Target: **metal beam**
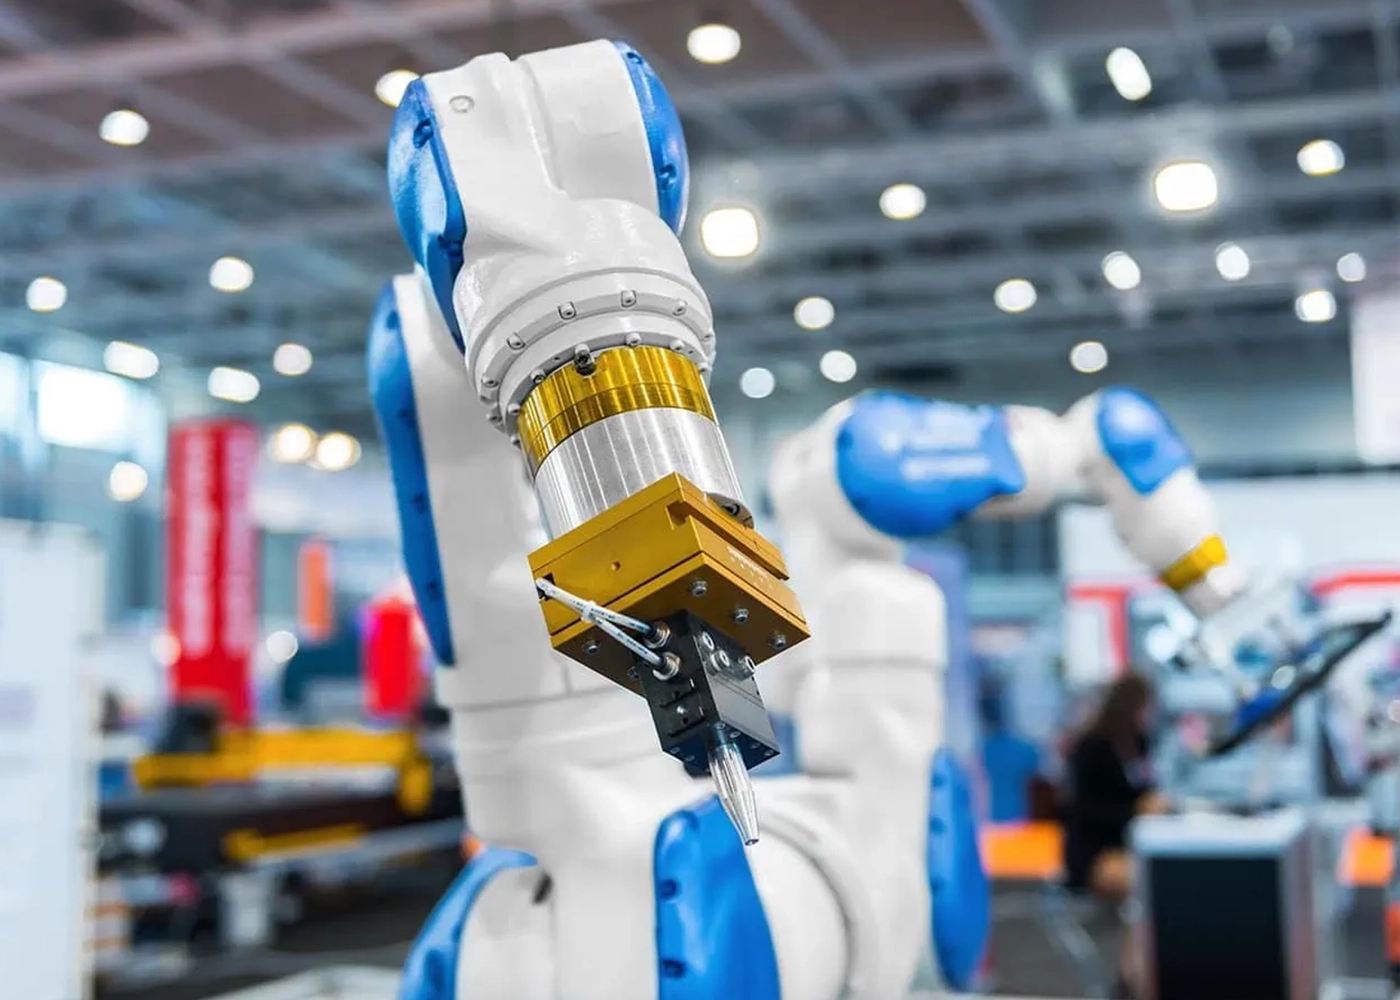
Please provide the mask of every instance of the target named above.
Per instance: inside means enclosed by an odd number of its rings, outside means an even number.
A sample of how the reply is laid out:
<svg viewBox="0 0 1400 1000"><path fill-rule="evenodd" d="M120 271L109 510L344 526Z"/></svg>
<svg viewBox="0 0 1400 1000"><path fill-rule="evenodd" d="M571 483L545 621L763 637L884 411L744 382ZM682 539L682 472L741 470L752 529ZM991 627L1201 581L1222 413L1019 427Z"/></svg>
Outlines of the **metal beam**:
<svg viewBox="0 0 1400 1000"><path fill-rule="evenodd" d="M796 48L837 82L841 88L882 130L891 135L906 135L914 131L913 125L903 111L890 100L863 72L855 66L835 42L790 0L749 0Z"/></svg>

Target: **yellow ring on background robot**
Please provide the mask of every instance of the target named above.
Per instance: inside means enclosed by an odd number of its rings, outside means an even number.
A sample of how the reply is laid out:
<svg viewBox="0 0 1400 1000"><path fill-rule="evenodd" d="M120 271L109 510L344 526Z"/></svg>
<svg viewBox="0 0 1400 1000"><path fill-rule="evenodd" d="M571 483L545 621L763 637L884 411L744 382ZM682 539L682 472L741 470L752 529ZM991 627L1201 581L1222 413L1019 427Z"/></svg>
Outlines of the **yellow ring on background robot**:
<svg viewBox="0 0 1400 1000"><path fill-rule="evenodd" d="M701 374L695 364L683 355L653 345L610 349L595 355L593 372L584 375L573 363L553 372L525 398L518 416L517 434L532 475L554 448L588 426L612 416L645 409L668 408L690 411L715 422L715 413Z"/></svg>
<svg viewBox="0 0 1400 1000"><path fill-rule="evenodd" d="M1160 574L1161 581L1175 592L1182 593L1202 580L1211 569L1225 564L1228 558L1225 545L1220 535L1211 535L1190 552L1173 564Z"/></svg>

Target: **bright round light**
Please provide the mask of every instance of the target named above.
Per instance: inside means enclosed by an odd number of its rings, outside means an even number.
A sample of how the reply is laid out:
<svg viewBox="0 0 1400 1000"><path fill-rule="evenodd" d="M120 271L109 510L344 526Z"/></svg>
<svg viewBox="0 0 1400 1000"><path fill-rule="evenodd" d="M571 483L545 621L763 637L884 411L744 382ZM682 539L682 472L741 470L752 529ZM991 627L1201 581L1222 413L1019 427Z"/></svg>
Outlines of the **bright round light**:
<svg viewBox="0 0 1400 1000"><path fill-rule="evenodd" d="M1311 323L1322 323L1331 321L1337 314L1337 302L1331 291L1324 289L1315 289L1299 295L1295 302L1295 312L1301 321Z"/></svg>
<svg viewBox="0 0 1400 1000"><path fill-rule="evenodd" d="M270 660L275 664L285 664L296 655L299 647L298 639L291 631L280 630L272 633L267 636L264 643L265 649Z"/></svg>
<svg viewBox="0 0 1400 1000"><path fill-rule="evenodd" d="M1007 313L1022 313L1032 308L1036 303L1038 296L1034 285L1027 280L1018 278L1005 281L996 288L994 295L994 301L997 307Z"/></svg>
<svg viewBox="0 0 1400 1000"><path fill-rule="evenodd" d="M1123 291L1134 289L1140 285L1142 276L1140 267L1132 257L1124 252L1116 251L1106 256L1102 263L1102 272L1107 283L1114 288Z"/></svg>
<svg viewBox="0 0 1400 1000"><path fill-rule="evenodd" d="M1069 358L1072 368L1076 371L1083 374L1092 374L1102 371L1108 364L1108 353L1104 345L1097 341L1086 341L1075 345L1070 352Z"/></svg>
<svg viewBox="0 0 1400 1000"><path fill-rule="evenodd" d="M318 468L327 471L342 471L351 467L358 461L361 451L358 441L349 435L338 432L333 432L324 436L316 447L315 456L315 463Z"/></svg>
<svg viewBox="0 0 1400 1000"><path fill-rule="evenodd" d="M1166 211L1180 213L1203 211L1215 205L1219 198L1218 178L1212 167L1201 161L1180 161L1165 165L1158 170L1153 179L1153 192L1160 206Z"/></svg>
<svg viewBox="0 0 1400 1000"><path fill-rule="evenodd" d="M223 292L233 293L243 291L250 287L254 280L255 274L253 267L246 261L236 257L220 257L211 267L209 274L209 281L212 287Z"/></svg>
<svg viewBox="0 0 1400 1000"><path fill-rule="evenodd" d="M835 314L834 306L828 299L818 296L803 298L796 305L794 309L794 320L801 328L809 330L819 330L828 326L833 322Z"/></svg>
<svg viewBox="0 0 1400 1000"><path fill-rule="evenodd" d="M168 632L159 632L150 639L150 652L153 659L162 667L170 667L178 660L180 653L180 644L176 637Z"/></svg>
<svg viewBox="0 0 1400 1000"><path fill-rule="evenodd" d="M858 367L855 358L844 350L832 350L825 353L820 359L819 368L822 375L829 380L836 383L846 383L855 377Z"/></svg>
<svg viewBox="0 0 1400 1000"><path fill-rule="evenodd" d="M1321 139L1309 142L1300 149L1297 155L1297 162L1300 170L1307 175L1316 177L1327 176L1340 172L1345 167L1345 156L1341 147L1332 140Z"/></svg>
<svg viewBox="0 0 1400 1000"><path fill-rule="evenodd" d="M208 392L212 397L226 401L238 403L247 403L256 399L260 392L260 382L256 376L243 370L226 367L215 367L209 374L207 384Z"/></svg>
<svg viewBox="0 0 1400 1000"><path fill-rule="evenodd" d="M68 294L67 289L63 282L53 277L42 276L32 280L27 289L26 296L27 306L33 311L42 313L55 311L63 307L67 300Z"/></svg>
<svg viewBox="0 0 1400 1000"><path fill-rule="evenodd" d="M311 351L303 345L292 343L286 343L279 346L274 352L273 361L274 369L283 376L294 377L303 375L309 371L312 366L313 360Z"/></svg>
<svg viewBox="0 0 1400 1000"><path fill-rule="evenodd" d="M398 107L409 85L419 78L419 74L408 69L395 69L384 74L377 81L374 88L375 95L384 104L391 107Z"/></svg>
<svg viewBox="0 0 1400 1000"><path fill-rule="evenodd" d="M159 358L153 351L141 346L119 341L108 343L103 355L104 367L111 373L138 380L147 379L154 376L159 370Z"/></svg>
<svg viewBox="0 0 1400 1000"><path fill-rule="evenodd" d="M1367 265L1365 259L1359 254L1354 252L1343 255L1337 262L1336 269L1339 276L1343 281L1350 283L1357 283L1365 280L1367 276Z"/></svg>
<svg viewBox="0 0 1400 1000"><path fill-rule="evenodd" d="M701 220L701 241L706 251L714 257L730 259L750 256L757 251L760 240L758 218L750 209L738 207L711 209Z"/></svg>
<svg viewBox="0 0 1400 1000"><path fill-rule="evenodd" d="M308 461L316 454L317 436L311 428L299 423L290 423L279 428L271 437L268 444L269 455L274 461L285 464L294 464Z"/></svg>
<svg viewBox="0 0 1400 1000"><path fill-rule="evenodd" d="M890 186L882 192L879 201L880 210L887 217L894 220L910 220L920 215L925 210L927 199L924 191L914 184L901 183Z"/></svg>
<svg viewBox="0 0 1400 1000"><path fill-rule="evenodd" d="M742 42L739 32L730 26L720 23L709 23L696 26L687 35L687 51L696 61L706 64L714 65L726 63L735 59L741 50Z"/></svg>
<svg viewBox="0 0 1400 1000"><path fill-rule="evenodd" d="M110 470L108 484L108 494L117 502L130 502L139 498L145 493L149 483L149 478L145 469L136 463L125 461L119 461Z"/></svg>
<svg viewBox="0 0 1400 1000"><path fill-rule="evenodd" d="M1216 268L1221 277L1228 281L1241 281L1251 273L1251 261L1246 251L1236 244L1226 243L1219 247L1216 252L1215 259Z"/></svg>
<svg viewBox="0 0 1400 1000"><path fill-rule="evenodd" d="M748 397L754 399L766 398L772 394L776 386L776 380L774 375L769 369L761 367L754 367L746 370L741 376L740 385L741 391Z"/></svg>
<svg viewBox="0 0 1400 1000"><path fill-rule="evenodd" d="M104 117L99 127L99 137L112 145L128 147L139 145L149 136L150 125L145 116L133 109L123 108L112 111Z"/></svg>
<svg viewBox="0 0 1400 1000"><path fill-rule="evenodd" d="M1106 71L1116 91L1126 100L1137 102L1145 98L1152 92L1152 79L1141 57L1132 49L1120 47L1112 51L1106 59Z"/></svg>

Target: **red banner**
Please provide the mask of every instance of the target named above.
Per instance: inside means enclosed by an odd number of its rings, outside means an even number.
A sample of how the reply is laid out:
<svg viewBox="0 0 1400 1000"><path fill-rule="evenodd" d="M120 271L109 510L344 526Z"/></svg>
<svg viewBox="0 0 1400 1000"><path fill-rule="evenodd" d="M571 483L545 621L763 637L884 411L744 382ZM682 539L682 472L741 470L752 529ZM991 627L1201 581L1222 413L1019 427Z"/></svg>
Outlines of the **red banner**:
<svg viewBox="0 0 1400 1000"><path fill-rule="evenodd" d="M166 529L167 533L167 607L170 632L178 642L178 655L172 669L172 694L178 702L213 700L220 704L226 724L246 727L251 721L251 658L258 631L258 539L250 508L252 479L259 452L259 435L254 425L238 421L213 420L180 425L171 430L167 461Z"/></svg>

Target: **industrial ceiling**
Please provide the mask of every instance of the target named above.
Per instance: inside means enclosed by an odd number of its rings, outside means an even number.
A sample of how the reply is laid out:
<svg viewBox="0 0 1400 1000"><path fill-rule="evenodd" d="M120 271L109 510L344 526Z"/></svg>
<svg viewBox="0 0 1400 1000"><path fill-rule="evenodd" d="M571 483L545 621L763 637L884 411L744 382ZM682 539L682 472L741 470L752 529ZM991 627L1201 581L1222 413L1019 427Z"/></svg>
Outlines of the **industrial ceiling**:
<svg viewBox="0 0 1400 1000"><path fill-rule="evenodd" d="M381 282L408 264L383 192L382 149L391 112L375 95L376 81L395 68L427 73L489 51L523 52L602 36L629 40L658 67L683 113L695 172L688 240L722 335L716 395L731 394L751 365L815 367L828 350L848 351L860 368L853 384L937 377L1015 357L1064 364L1075 343L1100 341L1116 357L1194 350L1206 358L1333 350L1344 344L1348 291L1400 265L1400 3L1332 0L735 0L701 6L678 0L363 0L104 0L0 0L0 350L95 363L108 340L145 345L161 358L155 385L180 413L208 404L203 379L215 365L248 370L262 379L255 415L367 429L362 340ZM759 221L759 250L740 261L715 261L699 245L700 218L715 206L747 206ZM706 66L687 55L687 33L704 20L736 28L743 46L733 61ZM150 134L134 147L103 142L98 126L113 109L139 109ZM1202 180L1180 161L1207 165L1205 208L1172 212L1164 165L1177 164L1192 199ZM256 279L232 294L210 287L210 264L227 255L249 262ZM285 341L309 346L315 363L300 377L277 376L272 353ZM1130 49L1151 89L1129 94L1108 68L1113 50ZM829 299L835 318L815 331L795 322L794 305L809 295ZM35 277L61 280L67 299L53 312L27 306Z"/></svg>

